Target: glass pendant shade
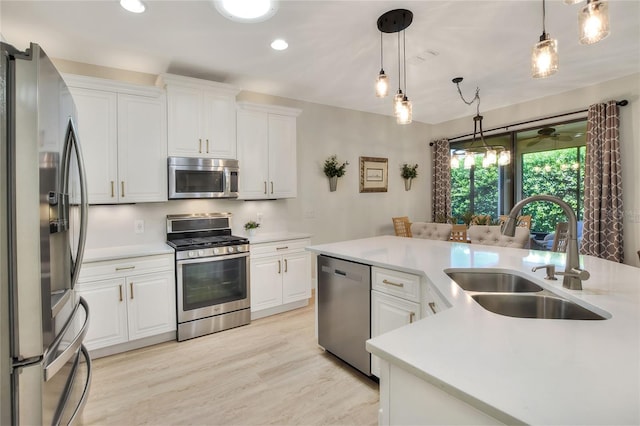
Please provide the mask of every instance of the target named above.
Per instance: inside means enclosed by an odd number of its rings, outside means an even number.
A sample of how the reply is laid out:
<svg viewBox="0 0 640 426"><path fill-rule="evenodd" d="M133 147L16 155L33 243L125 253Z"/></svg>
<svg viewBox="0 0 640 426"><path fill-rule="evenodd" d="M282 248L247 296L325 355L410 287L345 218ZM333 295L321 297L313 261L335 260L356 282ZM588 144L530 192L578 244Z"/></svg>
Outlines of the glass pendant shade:
<svg viewBox="0 0 640 426"><path fill-rule="evenodd" d="M473 153L467 153L465 157L463 167L464 165L464 169L470 169L475 163L475 157Z"/></svg>
<svg viewBox="0 0 640 426"><path fill-rule="evenodd" d="M557 40L549 38L548 34L543 33L538 43L534 47L532 52L531 63L532 77L537 78L543 78L554 74L558 69L558 47Z"/></svg>
<svg viewBox="0 0 640 426"><path fill-rule="evenodd" d="M609 27L608 4L606 1L602 0L595 1L588 1L586 6L579 11L579 20L578 24L579 30L579 39L581 44L593 44L605 38L609 35Z"/></svg>
<svg viewBox="0 0 640 426"><path fill-rule="evenodd" d="M399 116L401 108L402 108L402 102L404 98L404 94L400 88L394 97L393 102L393 106L394 116L397 118Z"/></svg>
<svg viewBox="0 0 640 426"><path fill-rule="evenodd" d="M488 165L487 167L496 163L497 157L497 153L494 149L490 149L485 153L484 160L482 161L486 161Z"/></svg>
<svg viewBox="0 0 640 426"><path fill-rule="evenodd" d="M384 72L385 71L381 69L376 82L376 96L380 98L385 97L388 95L389 84L388 79L388 78Z"/></svg>
<svg viewBox="0 0 640 426"><path fill-rule="evenodd" d="M452 169L456 169L459 167L460 163L458 158L455 154L451 156L450 165Z"/></svg>
<svg viewBox="0 0 640 426"><path fill-rule="evenodd" d="M498 157L498 164L502 166L502 165L506 165L510 164L510 151L501 151Z"/></svg>
<svg viewBox="0 0 640 426"><path fill-rule="evenodd" d="M400 107L399 113L397 116L397 124L410 124L412 121L412 104L405 95L402 101Z"/></svg>

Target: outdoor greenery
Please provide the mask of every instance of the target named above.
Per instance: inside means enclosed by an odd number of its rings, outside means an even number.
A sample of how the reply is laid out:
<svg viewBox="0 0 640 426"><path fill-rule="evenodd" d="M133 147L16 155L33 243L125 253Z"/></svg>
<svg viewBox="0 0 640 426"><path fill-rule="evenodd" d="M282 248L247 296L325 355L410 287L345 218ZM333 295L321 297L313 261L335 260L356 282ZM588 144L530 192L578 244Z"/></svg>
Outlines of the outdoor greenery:
<svg viewBox="0 0 640 426"><path fill-rule="evenodd" d="M522 193L520 198L525 198L533 195L544 194L552 195L562 199L572 207L578 216L578 220L582 220L584 191L584 168L585 146L524 154L521 158L522 170ZM482 168L482 155L477 155L475 165L472 169L457 168L451 170L451 183L452 215L460 222L467 223L473 215L490 215L495 221L501 213L499 209L499 190L500 186L498 166ZM555 204L544 202L535 202L526 206L519 214L532 216L532 231L549 233L554 231L557 222L567 221L562 209ZM471 180L474 189L472 206L471 202Z"/></svg>

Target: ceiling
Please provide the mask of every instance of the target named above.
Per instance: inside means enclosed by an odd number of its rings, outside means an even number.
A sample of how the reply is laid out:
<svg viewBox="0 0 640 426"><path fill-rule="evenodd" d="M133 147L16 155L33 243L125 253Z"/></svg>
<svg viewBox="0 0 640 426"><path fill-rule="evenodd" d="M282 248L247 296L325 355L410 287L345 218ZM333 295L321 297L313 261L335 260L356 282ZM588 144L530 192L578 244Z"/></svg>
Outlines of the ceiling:
<svg viewBox="0 0 640 426"><path fill-rule="evenodd" d="M210 0L190 1L146 0L147 12L138 15L127 12L115 0L56 1L0 0L0 31L7 41L22 49L31 41L39 43L51 57L154 74L169 72L225 82L246 90L391 116L391 98L375 98L374 82L380 69L380 34L376 26L377 18L386 11L405 7L414 13L413 23L406 31L407 81L406 92L413 105L413 120L432 124L474 114L475 108L462 102L451 79L462 75L461 89L468 100L472 98L476 87L480 88L481 112L579 88L640 72L640 0L613 0L609 2L611 35L601 42L587 46L578 44L577 12L585 2L570 7L559 0L547 0L547 33L558 39L560 60L558 74L545 79L530 78L530 54L542 31L542 2L521 0L501 1L404 1L382 0L373 1L281 0L278 12L268 21L253 24L233 22L221 16ZM384 34L384 70L390 76L392 93L398 88L397 34ZM285 38L290 45L286 51L274 51L268 45L277 37Z"/></svg>

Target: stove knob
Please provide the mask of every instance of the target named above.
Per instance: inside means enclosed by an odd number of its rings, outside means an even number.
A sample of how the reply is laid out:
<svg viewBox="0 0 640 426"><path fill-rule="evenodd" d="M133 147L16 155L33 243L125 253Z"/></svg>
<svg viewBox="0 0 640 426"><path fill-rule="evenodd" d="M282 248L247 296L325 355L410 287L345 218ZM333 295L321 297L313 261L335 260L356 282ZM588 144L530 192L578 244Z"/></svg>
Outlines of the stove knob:
<svg viewBox="0 0 640 426"><path fill-rule="evenodd" d="M233 253L234 251L234 247L228 247L228 251L229 253Z"/></svg>
<svg viewBox="0 0 640 426"><path fill-rule="evenodd" d="M205 250L198 250L198 256L204 256L205 254Z"/></svg>
<svg viewBox="0 0 640 426"><path fill-rule="evenodd" d="M213 251L214 254L216 255L220 254L220 249L218 248L214 248Z"/></svg>
<svg viewBox="0 0 640 426"><path fill-rule="evenodd" d="M195 251L189 251L188 254L189 257L197 257L197 252Z"/></svg>

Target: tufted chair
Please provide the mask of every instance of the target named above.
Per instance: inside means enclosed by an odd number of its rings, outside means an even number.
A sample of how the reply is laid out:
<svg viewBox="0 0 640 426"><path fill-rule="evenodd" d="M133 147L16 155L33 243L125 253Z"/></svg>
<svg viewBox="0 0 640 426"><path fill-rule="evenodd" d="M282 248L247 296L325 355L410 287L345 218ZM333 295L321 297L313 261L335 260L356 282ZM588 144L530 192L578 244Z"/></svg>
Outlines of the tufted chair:
<svg viewBox="0 0 640 426"><path fill-rule="evenodd" d="M411 232L414 238L419 238L436 240L449 241L451 235L452 225L448 224L440 223L414 222L411 225Z"/></svg>
<svg viewBox="0 0 640 426"><path fill-rule="evenodd" d="M500 226L470 226L467 233L471 243L497 246L519 248L524 248L530 239L529 229L525 227L517 227L515 231L515 236L513 237L502 235Z"/></svg>

